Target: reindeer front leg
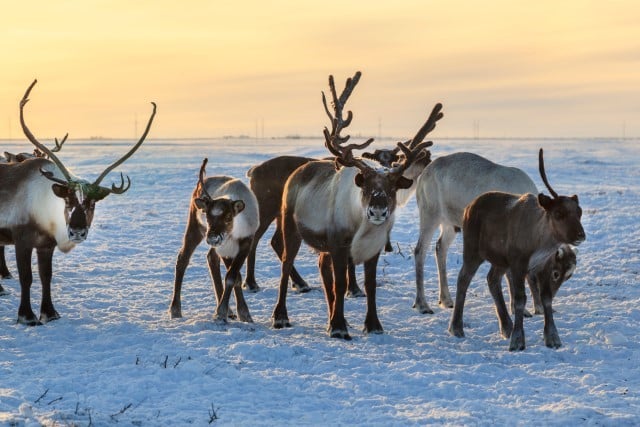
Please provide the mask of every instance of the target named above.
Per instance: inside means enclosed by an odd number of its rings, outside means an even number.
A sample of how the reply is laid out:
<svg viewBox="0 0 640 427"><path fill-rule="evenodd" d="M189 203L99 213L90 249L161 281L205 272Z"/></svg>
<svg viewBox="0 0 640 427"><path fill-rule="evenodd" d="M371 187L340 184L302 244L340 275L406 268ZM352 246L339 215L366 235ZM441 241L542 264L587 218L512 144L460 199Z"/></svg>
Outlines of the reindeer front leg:
<svg viewBox="0 0 640 427"><path fill-rule="evenodd" d="M225 264L227 268L227 273L225 279L225 287L223 297L223 302L227 294L230 294L229 288L232 288L236 299L237 312L239 320L245 322L253 323L246 301L243 294L242 285L242 278L240 270L246 259L251 248L252 237L239 240L239 250L235 257L231 260L225 259ZM228 312L228 306L229 296L226 300Z"/></svg>
<svg viewBox="0 0 640 427"><path fill-rule="evenodd" d="M347 284L348 249L340 248L339 250L331 252L331 256L333 269L333 298L334 296L333 304L330 309L331 316L329 320L330 328L329 333L332 338L341 338L347 340L351 340L348 330L346 320L344 316L344 301Z"/></svg>
<svg viewBox="0 0 640 427"><path fill-rule="evenodd" d="M5 248L4 246L0 246L0 278L12 278L10 271L9 271L6 263L5 252ZM0 295L4 294L3 293L3 289L1 285L0 286Z"/></svg>
<svg viewBox="0 0 640 427"><path fill-rule="evenodd" d="M17 323L23 324L29 326L41 325L32 310L30 302L30 290L33 280L31 262L33 247L24 245L19 242L15 242L15 252L21 290L20 303L18 313Z"/></svg>
<svg viewBox="0 0 640 427"><path fill-rule="evenodd" d="M383 329L377 315L376 296L376 276L377 264L379 256L379 253L365 262L364 267L365 283L364 283L367 301L367 310L364 325L364 333L374 333L379 334L383 333Z"/></svg>
<svg viewBox="0 0 640 427"><path fill-rule="evenodd" d="M181 306L181 289L185 272L191 257L196 248L204 238L204 232L197 222L196 211L192 210L190 213L186 230L183 240L183 244L178 254L176 262L175 271L174 289L169 311L172 319L182 317Z"/></svg>
<svg viewBox="0 0 640 427"><path fill-rule="evenodd" d="M552 348L559 348L562 344L553 318L552 299L552 292L547 283L543 283L540 289L540 294L542 303L544 310L544 342L547 347Z"/></svg>
<svg viewBox="0 0 640 427"><path fill-rule="evenodd" d="M525 349L525 335L523 325L524 314L526 302L525 283L526 271L527 273L528 259L527 261L519 263L521 265L512 266L511 269L512 287L514 303L514 322L509 349L511 351L521 351Z"/></svg>
<svg viewBox="0 0 640 427"><path fill-rule="evenodd" d="M40 322L44 323L61 318L60 316L53 306L51 294L52 266L52 262L54 247L49 247L45 248L37 248L38 265L38 269L42 286L42 296Z"/></svg>

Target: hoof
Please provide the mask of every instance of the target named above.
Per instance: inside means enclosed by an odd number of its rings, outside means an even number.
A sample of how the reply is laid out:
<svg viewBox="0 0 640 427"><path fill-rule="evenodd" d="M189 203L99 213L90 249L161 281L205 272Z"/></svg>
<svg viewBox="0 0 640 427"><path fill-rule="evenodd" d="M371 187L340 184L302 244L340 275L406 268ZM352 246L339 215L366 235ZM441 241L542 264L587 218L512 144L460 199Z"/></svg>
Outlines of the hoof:
<svg viewBox="0 0 640 427"><path fill-rule="evenodd" d="M464 338L465 336L463 329L461 328L451 326L448 328L448 332L453 336L454 336L458 338Z"/></svg>
<svg viewBox="0 0 640 427"><path fill-rule="evenodd" d="M434 314L434 311L427 305L429 304L422 304L414 303L413 308L419 312L421 314Z"/></svg>
<svg viewBox="0 0 640 427"><path fill-rule="evenodd" d="M280 320L273 319L272 324L273 328L278 329L286 328L291 327L291 325L288 319L278 319Z"/></svg>
<svg viewBox="0 0 640 427"><path fill-rule="evenodd" d="M337 338L349 341L352 339L347 330L339 329L335 329L337 330L330 330L329 334L331 338Z"/></svg>
<svg viewBox="0 0 640 427"><path fill-rule="evenodd" d="M527 318L529 318L533 317L531 313L525 308L523 311L523 316Z"/></svg>
<svg viewBox="0 0 640 427"><path fill-rule="evenodd" d="M244 282L242 286L242 289L252 293L256 293L260 291L261 289L257 284L253 283Z"/></svg>
<svg viewBox="0 0 640 427"><path fill-rule="evenodd" d="M346 297L349 298L355 298L364 297L366 296L364 292L359 288L356 288L352 290L351 289L347 290Z"/></svg>
<svg viewBox="0 0 640 427"><path fill-rule="evenodd" d="M40 318L40 320L41 324L45 324L51 321L53 321L61 318L61 317L55 309L54 312L49 314L45 313L41 313Z"/></svg>
<svg viewBox="0 0 640 427"><path fill-rule="evenodd" d="M250 313L247 312L245 313L238 312L238 320L248 323L253 323L252 317L251 317Z"/></svg>
<svg viewBox="0 0 640 427"><path fill-rule="evenodd" d="M522 332L518 332L514 331L512 333L509 347L509 351L522 351L526 348L525 344L524 333Z"/></svg>
<svg viewBox="0 0 640 427"><path fill-rule="evenodd" d="M299 293L306 293L310 291L311 289L311 287L307 284L305 283L301 284L294 282L293 282L291 286L293 287L291 288Z"/></svg>
<svg viewBox="0 0 640 427"><path fill-rule="evenodd" d="M170 319L176 319L181 318L183 317L180 311L175 311L171 310L169 313Z"/></svg>
<svg viewBox="0 0 640 427"><path fill-rule="evenodd" d="M0 285L0 296L9 295L9 292L7 291Z"/></svg>
<svg viewBox="0 0 640 427"><path fill-rule="evenodd" d="M16 323L21 324L27 326L39 326L43 325L34 315L33 318L27 318L20 316L19 316L16 322Z"/></svg>
<svg viewBox="0 0 640 427"><path fill-rule="evenodd" d="M445 301L440 300L439 302L439 306L443 308L447 308L450 309L454 307L454 305L452 301L450 300L443 300Z"/></svg>

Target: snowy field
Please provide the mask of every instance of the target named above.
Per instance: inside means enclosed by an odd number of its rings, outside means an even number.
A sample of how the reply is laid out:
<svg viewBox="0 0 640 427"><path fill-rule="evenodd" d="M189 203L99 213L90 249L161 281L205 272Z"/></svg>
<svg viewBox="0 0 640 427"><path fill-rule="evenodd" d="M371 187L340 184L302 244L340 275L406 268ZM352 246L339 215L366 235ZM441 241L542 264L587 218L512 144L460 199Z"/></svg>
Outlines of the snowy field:
<svg viewBox="0 0 640 427"><path fill-rule="evenodd" d="M98 204L88 240L66 255L56 251L54 258L53 300L62 318L45 326L27 327L15 323L19 299L18 280L2 281L9 294L0 298L0 425L149 426L372 425L553 425L640 426L640 188L640 149L637 140L439 140L434 135L433 158L456 151L472 151L498 162L523 168L543 188L537 169L537 148L544 147L548 180L561 195L579 194L587 239L579 248L577 272L560 290L554 302L556 322L563 345L558 351L543 346L543 316L525 319L526 351L508 352L508 341L500 337L492 302L484 278L489 267L483 265L470 286L465 309L466 339L457 339L446 332L451 311L437 307L437 277L431 252L425 266L427 300L437 313L423 316L411 308L415 296L413 248L417 240L418 216L414 197L398 212L392 238L395 250L380 257L378 307L385 334L363 336L365 298L346 300L345 311L353 341L332 340L326 335L327 312L314 254L303 247L296 264L315 289L305 294L289 293L288 306L293 328L272 330L270 317L276 301L280 266L268 243L272 230L268 231L258 250L257 276L262 292L245 295L255 323L214 323L215 300L206 265L204 244L195 252L186 275L182 296L183 319L170 320L167 312L172 292L175 261L185 227L188 204L203 156L209 157L208 173L243 177L250 166L280 154L326 156L321 139L149 141L119 169L131 177L132 187L125 195L112 195ZM59 157L78 175L91 180L128 149L130 141L69 141ZM459 236L449 252L448 273L453 294L463 245ZM4 142L1 151L32 151L27 141ZM35 311L39 312L40 284L35 277L32 299ZM13 248L6 249L10 270L17 277ZM376 141L371 148L392 146L393 140ZM113 173L104 183L120 179Z"/></svg>

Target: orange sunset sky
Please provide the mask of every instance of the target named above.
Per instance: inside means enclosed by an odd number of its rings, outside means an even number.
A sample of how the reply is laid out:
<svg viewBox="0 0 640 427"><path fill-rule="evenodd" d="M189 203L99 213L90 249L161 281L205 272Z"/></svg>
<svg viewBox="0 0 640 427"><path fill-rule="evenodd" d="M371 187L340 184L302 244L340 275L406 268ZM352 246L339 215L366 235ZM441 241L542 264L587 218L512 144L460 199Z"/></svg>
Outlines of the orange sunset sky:
<svg viewBox="0 0 640 427"><path fill-rule="evenodd" d="M349 133L367 136L410 137L424 121L434 103L443 102L445 117L432 135L444 137L599 137L640 137L640 3L636 1L332 1L109 1L40 1L4 2L0 18L0 138L23 138L18 121L18 102L33 79L38 79L27 108L27 121L39 138L61 137L68 131L71 138L103 137L132 138L140 132L151 110L150 101L158 103L158 113L150 138L187 138L245 134L250 136L319 135L328 122L321 105L321 91L327 89L327 75L334 74L341 89L345 79L359 69L364 74L348 105L355 117Z"/></svg>

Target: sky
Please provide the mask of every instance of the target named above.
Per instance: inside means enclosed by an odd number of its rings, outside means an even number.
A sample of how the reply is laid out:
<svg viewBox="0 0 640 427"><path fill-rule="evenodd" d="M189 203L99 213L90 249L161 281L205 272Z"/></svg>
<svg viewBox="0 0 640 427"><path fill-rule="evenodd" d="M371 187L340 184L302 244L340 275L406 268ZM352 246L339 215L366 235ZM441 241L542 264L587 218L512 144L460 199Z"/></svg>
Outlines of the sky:
<svg viewBox="0 0 640 427"><path fill-rule="evenodd" d="M263 137L294 135L319 136L328 122L321 103L321 91L327 91L327 75L333 74L340 90L346 78L361 70L362 77L347 106L355 114L349 133L365 137L412 137L437 101L443 103L445 116L433 135L443 137L640 137L640 5L635 1L423 1L233 1L46 1L4 3L0 20L0 138L24 138L19 125L18 102L33 79L39 79L26 110L27 123L38 138L69 137L135 138L142 130L151 111L151 100L158 104L158 113L150 138L188 138L245 135Z"/></svg>

